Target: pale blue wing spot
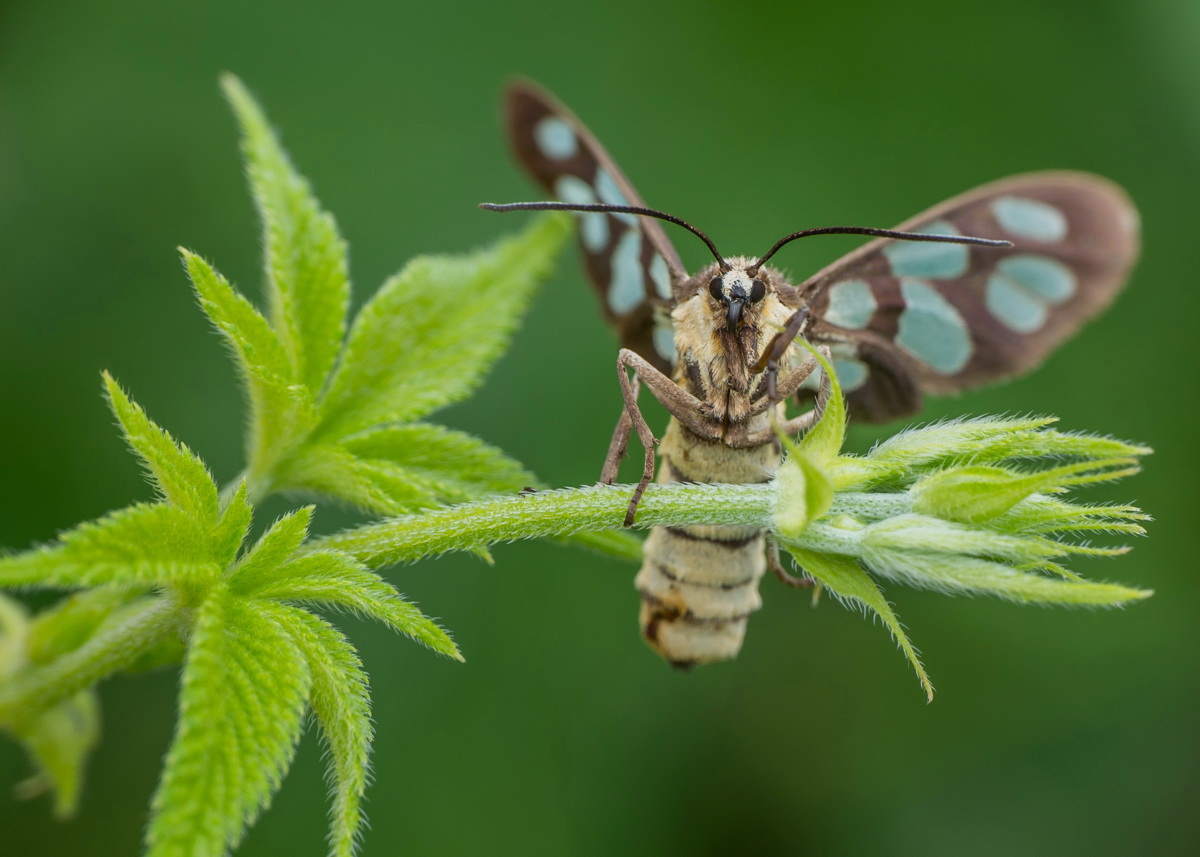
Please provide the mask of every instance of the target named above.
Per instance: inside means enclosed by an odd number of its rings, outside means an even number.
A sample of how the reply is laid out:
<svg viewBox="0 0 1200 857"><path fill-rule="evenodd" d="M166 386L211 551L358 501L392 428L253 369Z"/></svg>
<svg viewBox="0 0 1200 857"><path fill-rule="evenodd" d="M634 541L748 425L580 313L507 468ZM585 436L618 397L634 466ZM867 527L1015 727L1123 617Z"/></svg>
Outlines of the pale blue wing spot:
<svg viewBox="0 0 1200 857"><path fill-rule="evenodd" d="M595 254L602 253L609 241L609 227L607 215L599 213L581 213L577 215L580 221L580 232L583 243L587 250ZM555 184L555 194L561 201L573 204L595 204L598 200L592 187L576 176L567 174L559 177Z"/></svg>
<svg viewBox="0 0 1200 857"><path fill-rule="evenodd" d="M598 201L596 194L591 185L574 175L564 174L555 181L555 193L561 201L573 204L594 204Z"/></svg>
<svg viewBox="0 0 1200 857"><path fill-rule="evenodd" d="M844 392L851 392L863 386L869 378L869 370L866 364L859 360L852 358L834 359L833 364L837 377L841 383Z"/></svg>
<svg viewBox="0 0 1200 857"><path fill-rule="evenodd" d="M596 193L600 201L612 205L627 206L631 205L609 172L602 167L598 167L595 177L595 183ZM620 213L610 215L634 226L639 225L638 215Z"/></svg>
<svg viewBox="0 0 1200 857"><path fill-rule="evenodd" d="M596 213L581 214L581 236L586 249L595 254L601 253L608 244L610 232L607 218L604 214Z"/></svg>
<svg viewBox="0 0 1200 857"><path fill-rule="evenodd" d="M1066 237L1069 225L1065 216L1058 208L1040 201L1010 196L1002 196L992 202L992 211L1001 227L1012 235L1050 243L1060 242Z"/></svg>
<svg viewBox="0 0 1200 857"><path fill-rule="evenodd" d="M986 307L1001 322L1016 333L1026 334L1034 332L1043 326L1048 316L1049 310L1045 301L1026 290L1004 275L994 274L989 278L986 288Z"/></svg>
<svg viewBox="0 0 1200 857"><path fill-rule="evenodd" d="M669 300L672 296L672 289L670 276L667 264L664 258L656 252L651 261L649 267L649 273L659 297Z"/></svg>
<svg viewBox="0 0 1200 857"><path fill-rule="evenodd" d="M897 345L917 359L941 374L954 374L966 365L972 353L972 344L965 321L952 304L928 283L918 279L901 279L900 287L905 306L898 323Z"/></svg>
<svg viewBox="0 0 1200 857"><path fill-rule="evenodd" d="M653 342L655 349L661 357L673 364L677 359L674 332L669 323L658 322L655 327L652 334Z"/></svg>
<svg viewBox="0 0 1200 857"><path fill-rule="evenodd" d="M898 277L949 278L959 277L967 271L969 264L968 248L961 244L902 241L894 241L884 247L883 252L890 262L893 275ZM922 233L946 235L960 235L959 231L947 221L936 221L917 230Z"/></svg>
<svg viewBox="0 0 1200 857"><path fill-rule="evenodd" d="M569 124L560 118L552 116L547 116L537 123L534 129L535 142L542 153L550 158L561 160L574 156L578 150L578 141L575 133Z"/></svg>
<svg viewBox="0 0 1200 857"><path fill-rule="evenodd" d="M1076 291L1076 281L1073 272L1064 264L1058 261L1044 256L1028 254L1009 256L998 263L997 268L1000 273L1055 305L1061 304L1068 300Z"/></svg>
<svg viewBox="0 0 1200 857"><path fill-rule="evenodd" d="M616 315L625 315L645 299L643 271L640 259L641 253L641 234L635 230L628 230L620 238L613 252L611 260L611 279L608 294L609 307Z"/></svg>
<svg viewBox="0 0 1200 857"><path fill-rule="evenodd" d="M877 303L870 285L865 281L858 278L835 283L830 289L828 307L824 315L824 320L834 325L847 329L861 330L865 328L877 309Z"/></svg>

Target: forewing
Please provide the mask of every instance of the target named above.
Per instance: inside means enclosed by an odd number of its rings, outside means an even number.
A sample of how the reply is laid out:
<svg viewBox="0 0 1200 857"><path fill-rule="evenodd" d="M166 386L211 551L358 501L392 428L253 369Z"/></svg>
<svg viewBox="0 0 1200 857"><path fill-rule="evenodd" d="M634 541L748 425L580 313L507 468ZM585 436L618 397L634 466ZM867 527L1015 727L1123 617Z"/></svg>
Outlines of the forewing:
<svg viewBox="0 0 1200 857"><path fill-rule="evenodd" d="M1138 215L1122 189L1099 176L1069 172L1047 172L1016 176L984 186L950 200L898 226L900 230L1006 239L1015 245L1009 248L875 240L826 268L800 286L800 301L810 304L814 321L807 336L831 345L853 411L861 420L886 421L918 411L922 392L947 393L971 388L1028 372L1087 321L1109 305L1125 281L1139 251Z"/></svg>
<svg viewBox="0 0 1200 857"><path fill-rule="evenodd" d="M675 356L669 316L674 288L688 278L681 260L656 220L627 214L581 213L579 217L579 241L587 274L600 298L604 315L617 331L622 345L635 351L669 374ZM504 113L510 144L518 161L549 194L563 202L645 206L609 155L580 121L547 92L524 80L509 85L504 97Z"/></svg>

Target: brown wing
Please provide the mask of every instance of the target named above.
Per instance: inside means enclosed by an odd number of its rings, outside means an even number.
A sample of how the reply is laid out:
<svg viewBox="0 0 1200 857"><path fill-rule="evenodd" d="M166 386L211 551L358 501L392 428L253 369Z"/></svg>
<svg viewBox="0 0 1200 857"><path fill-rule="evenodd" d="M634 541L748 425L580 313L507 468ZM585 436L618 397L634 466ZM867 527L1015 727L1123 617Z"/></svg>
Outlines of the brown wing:
<svg viewBox="0 0 1200 857"><path fill-rule="evenodd" d="M579 241L586 271L601 300L604 316L616 328L623 346L632 349L669 374L675 356L668 313L676 286L688 278L678 255L656 220L624 214L586 213L579 217ZM551 95L528 81L517 81L508 86L504 99L504 115L511 146L518 161L542 187L556 199L574 203L604 203L645 206L618 167L583 124Z"/></svg>
<svg viewBox="0 0 1200 857"><path fill-rule="evenodd" d="M832 347L854 412L859 418L882 422L918 411L921 392L947 393L971 388L1027 372L1111 302L1124 283L1139 251L1138 215L1130 200L1118 186L1097 176L1071 172L1045 172L1017 176L992 183L952 199L898 226L901 230L1007 239L1015 246L1006 248L876 240L854 251L812 277L799 288L801 301L809 303L814 320L807 335Z"/></svg>

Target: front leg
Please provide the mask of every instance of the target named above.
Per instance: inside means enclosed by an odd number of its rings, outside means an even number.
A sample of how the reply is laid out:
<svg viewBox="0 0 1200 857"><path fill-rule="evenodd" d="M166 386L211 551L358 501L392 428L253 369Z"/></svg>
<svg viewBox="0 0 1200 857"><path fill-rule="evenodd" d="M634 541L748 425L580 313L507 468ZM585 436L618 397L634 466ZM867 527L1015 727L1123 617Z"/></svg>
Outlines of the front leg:
<svg viewBox="0 0 1200 857"><path fill-rule="evenodd" d="M765 371L767 387L767 408L787 396L780 396L777 387L778 372L781 360L799 333L808 317L809 309L805 306L796 311L789 319L783 330L775 334L764 349L755 365L750 368L753 373Z"/></svg>
<svg viewBox="0 0 1200 857"><path fill-rule="evenodd" d="M805 413L787 420L780 424L776 420L776 411L771 411L770 424L767 428L751 433L740 439L738 446L754 446L776 441L776 431L791 435L795 435L810 429L823 415L831 393L831 380L827 373L822 373L821 383L814 407ZM819 350L828 359L828 349L822 345ZM811 361L815 366L815 361Z"/></svg>
<svg viewBox="0 0 1200 857"><path fill-rule="evenodd" d="M765 389L760 388L758 392L758 403L750 410L749 416L756 416L765 412L780 401L785 401L795 395L812 374L820 365L810 356L805 362L790 372L775 388L775 399L769 394L773 383L771 374L766 375ZM823 355L828 359L827 349L823 345L820 349ZM776 371L768 368L767 372Z"/></svg>
<svg viewBox="0 0 1200 857"><path fill-rule="evenodd" d="M722 424L711 416L711 407L685 390L651 364L631 350L621 349L618 356L618 376L625 408L615 430L601 475L601 481L611 483L616 480L618 465L625 452L631 430L636 432L645 452L643 473L631 499L624 523L627 527L633 524L637 506L647 486L654 478L656 440L638 406L639 381L645 383L657 400L677 419L697 435L713 440L720 440L722 436ZM628 369L634 370L633 379L628 374Z"/></svg>
<svg viewBox="0 0 1200 857"><path fill-rule="evenodd" d="M614 429L600 479L601 484L613 484L617 481L620 462L627 456L629 438L632 431L633 422L629 414L629 407L627 403L622 409L618 422ZM640 385L635 375L632 384L632 388L634 407L637 408L637 397Z"/></svg>

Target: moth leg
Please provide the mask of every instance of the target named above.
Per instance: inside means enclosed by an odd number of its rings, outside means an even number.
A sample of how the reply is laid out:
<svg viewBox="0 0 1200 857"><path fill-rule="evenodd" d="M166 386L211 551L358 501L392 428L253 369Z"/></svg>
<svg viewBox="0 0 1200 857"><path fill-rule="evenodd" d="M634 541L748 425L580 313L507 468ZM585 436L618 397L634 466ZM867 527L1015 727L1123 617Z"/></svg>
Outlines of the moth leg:
<svg viewBox="0 0 1200 857"><path fill-rule="evenodd" d="M778 398L773 401L768 391L750 411L749 416L756 416L765 412L773 405L791 398L820 365L810 357L800 366L792 370L776 388L776 394ZM771 383L768 379L767 384L769 389ZM824 355L824 346L821 351Z"/></svg>
<svg viewBox="0 0 1200 857"><path fill-rule="evenodd" d="M622 348L618 358L619 371L624 384L629 381L625 371L631 367L640 381L646 384L652 395L674 417L695 434L706 439L717 441L724 440L724 427L719 420L712 416L712 407L683 388L635 352Z"/></svg>
<svg viewBox="0 0 1200 857"><path fill-rule="evenodd" d="M624 522L625 527L632 526L638 505L645 490L654 477L656 440L637 404L638 381L644 382L657 400L674 416L696 434L716 440L721 438L721 424L708 415L709 406L689 393L639 355L628 349L621 349L618 356L618 375L625 407L624 417L618 422L601 476L602 481L616 481L616 469L628 440L629 430L623 426L626 418L645 449L643 474L632 496ZM627 369L634 369L634 378L629 377Z"/></svg>
<svg viewBox="0 0 1200 857"><path fill-rule="evenodd" d="M755 373L765 372L767 387L767 408L781 400L777 386L779 364L787 350L795 339L808 316L808 307L802 307L793 314L782 331L776 333L761 354L758 361L750 370Z"/></svg>
<svg viewBox="0 0 1200 857"><path fill-rule="evenodd" d="M779 423L776 422L772 413L772 425L764 429L746 436L738 445L752 446L764 444L776 440L776 430L792 435L808 430L819 420L823 414L831 392L831 381L826 373L822 378L821 386L814 407L805 413ZM821 351L824 355L827 348L821 347Z"/></svg>
<svg viewBox="0 0 1200 857"><path fill-rule="evenodd" d="M625 407L622 418L618 421L601 476L601 481L615 481L620 458L628 444L629 429L626 424L636 432L644 450L643 473L630 501L624 521L624 526L629 527L633 524L637 506L646 487L654 477L655 463L655 448L658 443L640 410L637 399L640 386L637 381L640 376L639 367L634 366L635 374L632 380L627 373L628 355L637 356L623 348L618 355L618 376Z"/></svg>
<svg viewBox="0 0 1200 857"><path fill-rule="evenodd" d="M600 478L601 484L614 484L617 479L620 462L627 457L628 443L633 427L633 422L629 415L628 407L623 407L616 426L615 426ZM636 375L632 382L633 395L635 406L640 385Z"/></svg>
<svg viewBox="0 0 1200 857"><path fill-rule="evenodd" d="M768 546L767 555L768 565L780 580L785 584L794 588L811 588L815 583L809 578L795 576L786 571L781 564L778 545L773 543Z"/></svg>
<svg viewBox="0 0 1200 857"><path fill-rule="evenodd" d="M815 409L777 424L778 430L789 435L794 435L806 431L812 427L819 418L819 413ZM750 447L759 446L776 440L775 427L768 427L747 435L736 446L741 447Z"/></svg>

